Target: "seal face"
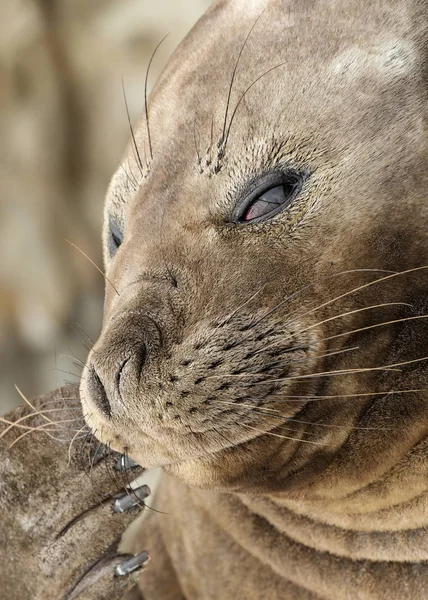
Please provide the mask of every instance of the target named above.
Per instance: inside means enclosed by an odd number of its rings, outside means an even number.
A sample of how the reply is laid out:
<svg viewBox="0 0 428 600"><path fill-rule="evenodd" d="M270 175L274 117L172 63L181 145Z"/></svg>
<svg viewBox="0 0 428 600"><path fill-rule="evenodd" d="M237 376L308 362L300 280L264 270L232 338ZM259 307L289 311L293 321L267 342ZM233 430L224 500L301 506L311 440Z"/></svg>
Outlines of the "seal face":
<svg viewBox="0 0 428 600"><path fill-rule="evenodd" d="M215 3L174 53L151 95L147 118L142 119L106 196L104 243L107 282L103 331L88 359L80 392L88 423L102 440L148 467L161 466L193 485L227 491L303 493L308 497L342 498L378 480L427 436L428 322L426 318L428 183L426 112L426 21L419 16L426 10L425 2L286 2L278 1L243 3L236 0ZM397 492L393 486L384 496L385 504Z"/></svg>

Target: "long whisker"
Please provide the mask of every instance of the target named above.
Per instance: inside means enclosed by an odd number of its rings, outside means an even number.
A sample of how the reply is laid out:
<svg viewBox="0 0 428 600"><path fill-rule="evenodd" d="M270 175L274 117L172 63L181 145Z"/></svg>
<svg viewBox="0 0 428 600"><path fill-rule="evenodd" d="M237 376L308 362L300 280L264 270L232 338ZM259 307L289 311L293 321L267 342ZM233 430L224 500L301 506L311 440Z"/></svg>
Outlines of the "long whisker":
<svg viewBox="0 0 428 600"><path fill-rule="evenodd" d="M292 361L292 363L279 363L274 365L277 368L284 367L288 367L292 364L293 365L301 363L306 363L312 360L320 360L324 358L328 358L332 356L335 356L352 352L359 349L359 346L352 347L344 348L343 349L330 352L320 355L316 355L308 357L307 356L301 359L297 359ZM255 376L256 374L260 375L260 373L253 373Z"/></svg>
<svg viewBox="0 0 428 600"><path fill-rule="evenodd" d="M129 127L131 135L133 150L135 159L139 167L140 172L142 177L144 177L144 170L140 154L138 148L133 128L131 121L125 88L124 80L123 77L121 81L122 85L122 89L123 95Z"/></svg>
<svg viewBox="0 0 428 600"><path fill-rule="evenodd" d="M255 411L259 411L270 416L278 415L278 418L286 419L286 423L290 422L327 428L349 429L362 430L390 430L393 428L385 427L380 428L378 427L371 427L355 426L320 423L302 420L285 416L282 411L265 407L260 407L247 404L216 400L217 403L234 406L236 408L249 408Z"/></svg>
<svg viewBox="0 0 428 600"><path fill-rule="evenodd" d="M408 362L417 362L425 359L417 359L414 361L409 361L405 363L397 363L397 365L387 365L379 367L356 368L344 369L333 371L320 372L311 374L290 376L272 380L264 380L257 382L261 384L292 379L300 379L325 375L348 374L370 371L376 371L380 370L391 371L397 371L398 369L393 368L402 364L408 364ZM260 378L261 374L260 372L244 372L242 373L234 373L228 374L228 377L235 378L255 377ZM324 355L327 356L344 353L359 348L357 347L353 348L349 348ZM224 374L214 375L216 374L205 377L205 379L211 379L224 378ZM323 358L323 356L313 357L316 358ZM291 366L288 363L283 366Z"/></svg>
<svg viewBox="0 0 428 600"><path fill-rule="evenodd" d="M331 371L302 375L291 376L287 377L264 381L255 382L251 385L270 383L283 381L304 379L316 377L342 375L355 374L376 371L401 371L401 369L397 369L397 367L409 365L428 360L428 356L420 358L377 367Z"/></svg>
<svg viewBox="0 0 428 600"><path fill-rule="evenodd" d="M228 445L225 449L233 448L236 444L235 444L230 440L221 432L220 432L217 428L213 427L213 430L228 443ZM244 448L241 445L240 449L242 451L243 449L245 453L249 455L253 461L263 466L263 463L254 457L253 452L248 448Z"/></svg>
<svg viewBox="0 0 428 600"><path fill-rule="evenodd" d="M400 319L379 323L361 328L337 334L325 338L321 341L328 341L342 337L346 335L350 335L384 326L405 322L421 319L425 319L428 318L428 315L418 315L416 316L408 317Z"/></svg>
<svg viewBox="0 0 428 600"><path fill-rule="evenodd" d="M138 182L136 179L132 168L131 165L129 156L126 157L126 158L120 165L124 172L128 180L131 184L134 192L138 190L139 186ZM134 157L137 163L137 158L134 153ZM125 165L127 162L128 168Z"/></svg>
<svg viewBox="0 0 428 600"><path fill-rule="evenodd" d="M144 91L144 102L147 132L149 148L150 156L151 160L153 160L153 152L151 135L150 128L149 118L148 103L148 79L151 66L154 58L159 48L166 38L167 38L169 34L168 32L161 40L155 48L150 58L146 72L145 78Z"/></svg>
<svg viewBox="0 0 428 600"><path fill-rule="evenodd" d="M214 329L209 336L211 339L219 329L231 321L237 313L255 298L265 288L267 284L263 284L259 289L240 305L219 322Z"/></svg>
<svg viewBox="0 0 428 600"><path fill-rule="evenodd" d="M19 418L15 421L11 421L3 417L0 417L0 421L4 423L9 425L5 430L0 433L0 439L5 436L8 432L15 427L18 427L26 429L33 429L32 426L21 425L22 422L29 419L39 415L43 417L46 412L57 412L63 409L48 409L43 411L36 411L32 413ZM57 424L61 424L61 421L52 421L48 418L48 422L53 425ZM74 410L81 410L77 406ZM79 418L74 419L79 421Z"/></svg>
<svg viewBox="0 0 428 600"><path fill-rule="evenodd" d="M282 378L268 379L254 382L247 384L253 386L292 380L298 380L319 377L339 376L344 375L349 375L374 371L400 371L400 369L389 368L385 367L371 367L373 368L345 369L334 371L330 371L320 372L302 375L287 376ZM260 373L243 373L241 374L232 374L228 376L231 377L244 378L249 377L256 377L260 378ZM224 376L217 376L213 375L212 378L222 377Z"/></svg>
<svg viewBox="0 0 428 600"><path fill-rule="evenodd" d="M104 444L100 441L99 441L97 446L95 452L94 451L91 458L90 454L89 452L90 461L89 459L90 467L89 475L90 477L92 481L92 473L93 467L95 463L95 460L101 447Z"/></svg>
<svg viewBox="0 0 428 600"><path fill-rule="evenodd" d="M19 388L15 383L14 385L15 389L24 401L33 411L37 412L37 410L33 404L28 399ZM46 420L47 422L52 423L52 421L47 417L43 415L42 414L42 418Z"/></svg>
<svg viewBox="0 0 428 600"><path fill-rule="evenodd" d="M66 324L73 332L81 337L82 337L82 331L80 331L71 324L70 322L66 321ZM92 342L89 346L82 338L81 342L84 347L87 351L88 352L90 352L94 344Z"/></svg>
<svg viewBox="0 0 428 600"><path fill-rule="evenodd" d="M58 372L73 376L80 380L84 381L86 379L82 375L73 373L74 372L63 370L56 367L52 369L52 371L57 372Z"/></svg>
<svg viewBox="0 0 428 600"><path fill-rule="evenodd" d="M41 431L50 437L49 432L54 431L69 431L69 428L53 429L45 429L49 427L53 427L51 423L45 423L41 425L33 428L22 434L11 443L8 448L9 450L22 439L26 436L33 432L37 431ZM68 422L76 421L74 419L69 420L61 421L61 424Z"/></svg>
<svg viewBox="0 0 428 600"><path fill-rule="evenodd" d="M256 83L269 74L273 71L288 63L288 61L284 61L267 70L263 74L256 78L250 86L249 85L240 97L237 103L231 116L223 144L223 149L225 152L229 138L232 125L238 109L241 103L247 94L252 88Z"/></svg>
<svg viewBox="0 0 428 600"><path fill-rule="evenodd" d="M213 163L212 162L212 157L214 133L214 113L212 113L211 118L210 138L209 149L209 164Z"/></svg>
<svg viewBox="0 0 428 600"><path fill-rule="evenodd" d="M339 276L363 272L386 272L390 273L392 272L378 269L354 269L352 270L342 271L322 278L316 282L314 282L303 287L289 295L266 312L251 325L250 330L247 335L243 337L233 345L236 346L240 344L248 338L251 334L251 329L253 329L271 315L278 311L282 306L299 296L304 292L314 287L320 281L325 281ZM325 305L320 305L309 312L312 312ZM355 288L349 292L349 294L360 289L361 288ZM305 313L303 315L299 315L295 318L300 318L309 313ZM330 301L333 302L341 297L341 296ZM372 283L382 280L378 279L371 282Z"/></svg>
<svg viewBox="0 0 428 600"><path fill-rule="evenodd" d="M66 358L71 359L76 367L79 366L79 368L83 368L85 367L85 363L80 360L76 355L70 355L63 353L58 356L57 361L61 360L62 358Z"/></svg>
<svg viewBox="0 0 428 600"><path fill-rule="evenodd" d="M395 306L404 306L412 308L412 305L407 303L401 302L392 302L388 303L383 303L353 310L338 314L318 322L305 328L299 330L293 334L294 337L327 323L353 314L357 314L363 312L379 308ZM278 344L275 342L255 352L256 355L264 352L271 348L275 347ZM291 339L291 336L289 336L284 339ZM298 318L305 316L310 313L307 313ZM314 310L309 312L315 311L317 309L312 309ZM281 340L282 343L285 340ZM329 338L324 338L324 340Z"/></svg>
<svg viewBox="0 0 428 600"><path fill-rule="evenodd" d="M317 341L318 345L326 341L327 341L348 335L350 335L384 326L415 320L428 318L428 315L417 315L415 316L402 318L385 322L378 323L368 326L361 328L350 330L331 336L323 338ZM295 350L302 349L301 345L289 348L283 351L288 353ZM272 344L256 352L255 354L258 354L271 348L275 347L276 344Z"/></svg>
<svg viewBox="0 0 428 600"><path fill-rule="evenodd" d="M272 436L288 440L320 446L329 446L329 444L307 440L299 438L295 438L290 436L286 436L274 433L270 431L265 431L243 423L240 423L241 426L257 431L263 434Z"/></svg>
<svg viewBox="0 0 428 600"><path fill-rule="evenodd" d="M75 434L72 438L69 445L68 450L68 465L70 465L72 458L71 454L72 450L72 447L74 442L80 433L81 433L87 428L87 424L85 423Z"/></svg>
<svg viewBox="0 0 428 600"><path fill-rule="evenodd" d="M237 313L248 304L258 295L264 290L267 284L265 283L254 293L246 300L223 319L221 321L219 326L222 326L230 322Z"/></svg>
<svg viewBox="0 0 428 600"><path fill-rule="evenodd" d="M76 325L80 331L87 339L91 343L92 347L95 345L95 342L84 329L80 323L76 321ZM73 354L75 353L73 352L72 352Z"/></svg>
<svg viewBox="0 0 428 600"><path fill-rule="evenodd" d="M321 304L307 312L297 316L299 319L312 313L339 300L352 294L372 286L400 276L421 270L428 269L428 264L423 266L414 268L399 272L394 272L386 276L373 280L355 288Z"/></svg>
<svg viewBox="0 0 428 600"><path fill-rule="evenodd" d="M104 278L106 282L108 282L115 291L118 296L120 296L119 292L112 282L110 280L105 274L101 268L82 250L75 244L66 238L65 241L68 243L80 252L98 271L103 277Z"/></svg>
<svg viewBox="0 0 428 600"><path fill-rule="evenodd" d="M338 399L354 398L378 396L383 396L399 394L411 394L428 392L428 389L420 389L394 390L387 390L379 392L370 392L351 394L323 395L318 396L312 395L288 395L278 394L272 395L272 399L276 402L287 402L295 401L300 403L303 399L306 402L315 402L323 400Z"/></svg>
<svg viewBox="0 0 428 600"><path fill-rule="evenodd" d="M258 17L251 27L248 33L240 50L232 73L232 77L230 82L227 99L223 127L222 136L220 141L220 145L224 144L226 138L226 134L227 120L230 104L231 97L233 86L235 79L238 66L242 55L247 43L250 36L266 9L258 16Z"/></svg>

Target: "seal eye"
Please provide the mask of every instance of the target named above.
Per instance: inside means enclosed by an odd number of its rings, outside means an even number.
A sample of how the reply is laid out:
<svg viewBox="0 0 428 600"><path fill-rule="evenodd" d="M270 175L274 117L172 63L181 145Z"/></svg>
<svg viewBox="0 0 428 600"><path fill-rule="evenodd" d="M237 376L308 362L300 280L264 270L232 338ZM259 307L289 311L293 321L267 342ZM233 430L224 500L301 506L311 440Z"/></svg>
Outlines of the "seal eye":
<svg viewBox="0 0 428 600"><path fill-rule="evenodd" d="M109 237L108 242L110 254L112 256L114 256L119 248L123 241L123 234L120 230L116 223L112 220L110 220L109 225Z"/></svg>
<svg viewBox="0 0 428 600"><path fill-rule="evenodd" d="M255 222L269 219L289 205L299 192L301 188L301 182L299 178L292 176L283 181L280 185L273 186L266 189L261 193L257 192L251 196L249 200L244 204L237 217L237 222L244 223Z"/></svg>

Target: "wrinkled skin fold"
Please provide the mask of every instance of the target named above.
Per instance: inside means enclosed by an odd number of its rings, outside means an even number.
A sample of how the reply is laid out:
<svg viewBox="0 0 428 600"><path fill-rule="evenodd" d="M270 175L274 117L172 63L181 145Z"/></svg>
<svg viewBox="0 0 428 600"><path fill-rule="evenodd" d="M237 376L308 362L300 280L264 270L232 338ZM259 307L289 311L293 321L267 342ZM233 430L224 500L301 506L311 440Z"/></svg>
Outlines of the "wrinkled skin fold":
<svg viewBox="0 0 428 600"><path fill-rule="evenodd" d="M107 279L103 328L83 371L80 395L87 425L102 442L145 466L164 469L155 507L126 534L121 549L132 554L148 549L152 558L138 583L145 600L214 599L423 599L428 597L428 249L426 228L428 179L427 92L427 1L385 0L350 2L279 0L224 0L214 3L172 56L151 93L147 116L138 125L106 197L103 241ZM291 199L268 217L248 222L248 215L263 214L264 205L249 209L249 203L291 179L299 182Z"/></svg>

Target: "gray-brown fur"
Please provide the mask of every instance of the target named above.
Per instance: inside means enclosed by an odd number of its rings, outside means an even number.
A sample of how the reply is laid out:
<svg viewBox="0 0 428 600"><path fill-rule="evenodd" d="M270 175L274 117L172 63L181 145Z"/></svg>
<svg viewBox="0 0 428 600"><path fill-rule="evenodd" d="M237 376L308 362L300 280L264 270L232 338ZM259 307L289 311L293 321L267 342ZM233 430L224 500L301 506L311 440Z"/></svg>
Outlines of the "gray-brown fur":
<svg viewBox="0 0 428 600"><path fill-rule="evenodd" d="M214 4L176 51L153 90L148 108L153 154L151 158L144 118L134 133L142 167L132 143L126 154L132 173L119 169L107 194L104 239L107 283L103 332L88 359L80 391L88 424L102 441L131 456L145 467L162 466L164 471L155 507L167 514L147 513L140 530L127 538L122 550L132 552L149 549L152 559L139 582L145 600L208 599L422 599L428 596L427 317L428 253L426 239L428 173L427 146L427 5L425 1L304 2L223 0ZM291 206L267 222L246 225L232 222L233 211L253 180L269 171L292 168L306 174L303 189ZM125 238L114 258L109 254L111 219ZM226 103L233 69L247 34L255 23L238 65L225 122ZM244 96L244 90L270 69Z"/></svg>
<svg viewBox="0 0 428 600"><path fill-rule="evenodd" d="M140 176L141 187L129 194L120 171L113 180L106 202L106 274L117 290L107 283L104 330L89 360L103 381L111 407L110 419L97 412L85 382L81 389L83 404L95 411L90 425L103 428L103 439L128 452L146 466L161 466L175 478L163 477L156 506L169 515L148 514L130 547L134 552L142 545L151 548L153 560L139 582L145 598L352 598L377 599L425 598L428 594L427 505L427 364L425 360L394 367L398 363L425 358L428 353L426 311L427 268L389 276L427 265L426 14L426 2L217 2L200 21L173 56L152 93L149 112L154 158ZM282 165L310 174L293 206L258 226L230 224L233 209L250 180ZM222 134L227 95L233 68L246 35L261 14L243 51L236 73L226 125L227 145ZM111 217L122 226L125 240L112 260L107 247ZM147 154L147 129L144 119L136 131L137 146ZM279 64L248 91L228 125L242 94L260 75ZM130 357L120 377L120 395L115 380L118 365Z"/></svg>
<svg viewBox="0 0 428 600"><path fill-rule="evenodd" d="M87 600L92 599L119 600L136 577L120 578L114 577L114 568L127 558L118 554L118 547L123 530L138 513L138 508L120 514L112 513L113 498L124 493L125 474L113 469L118 459L116 453L100 452L100 444L85 427L78 396L78 387L73 385L40 397L6 415L0 422L0 597L9 600ZM139 472L133 470L131 481Z"/></svg>

